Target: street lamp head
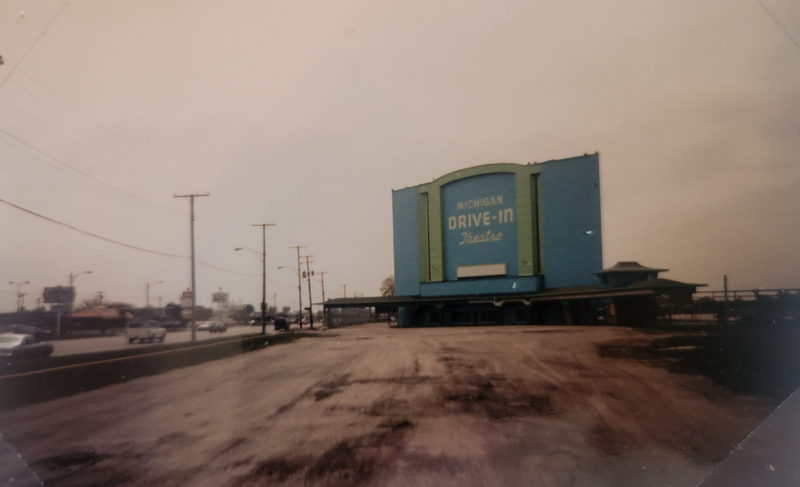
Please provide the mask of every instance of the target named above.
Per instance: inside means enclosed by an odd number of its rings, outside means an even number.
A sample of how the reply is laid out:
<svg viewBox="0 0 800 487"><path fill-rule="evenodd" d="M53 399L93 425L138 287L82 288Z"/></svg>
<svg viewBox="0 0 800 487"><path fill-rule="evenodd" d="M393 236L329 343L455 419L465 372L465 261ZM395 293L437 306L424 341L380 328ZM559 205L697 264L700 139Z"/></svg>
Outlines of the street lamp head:
<svg viewBox="0 0 800 487"><path fill-rule="evenodd" d="M232 250L236 251L240 251L243 250L243 247L237 247Z"/></svg>

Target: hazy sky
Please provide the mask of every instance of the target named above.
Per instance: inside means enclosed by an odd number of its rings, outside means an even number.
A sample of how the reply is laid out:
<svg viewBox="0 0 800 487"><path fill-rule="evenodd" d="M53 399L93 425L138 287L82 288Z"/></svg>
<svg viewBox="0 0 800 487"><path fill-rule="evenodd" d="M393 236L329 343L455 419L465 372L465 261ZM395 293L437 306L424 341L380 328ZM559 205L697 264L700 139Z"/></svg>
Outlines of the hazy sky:
<svg viewBox="0 0 800 487"><path fill-rule="evenodd" d="M375 295L381 280L392 272L391 189L426 182L451 170L480 163L538 161L600 151L605 265L626 259L673 269L666 277L720 286L722 273L729 273L733 288L800 286L797 150L800 143L800 50L755 0L461 1L351 1L71 0L0 0L0 83L16 68L0 89L0 128L59 160L54 161L0 132L0 196L52 217L118 240L165 252L188 254L188 204L172 194L207 190L212 196L197 201L197 249L199 258L246 275L198 268L199 301L205 304L219 285L243 302L259 302L258 257L231 250L237 246L261 247L255 222L278 223L269 233L269 294L277 292L279 305L297 305L296 274L275 267L296 262L290 245L305 244L317 270L327 271L327 295L339 297L346 282L348 291ZM108 299L144 303L144 282L164 280L151 294L172 301L190 282L187 261L143 254L86 237L0 205L0 310L14 307L7 280L31 280L30 292L37 296L44 285L65 284L69 271L94 270L77 281L81 299L101 289ZM800 3L784 0L762 0L796 39L800 38Z"/></svg>

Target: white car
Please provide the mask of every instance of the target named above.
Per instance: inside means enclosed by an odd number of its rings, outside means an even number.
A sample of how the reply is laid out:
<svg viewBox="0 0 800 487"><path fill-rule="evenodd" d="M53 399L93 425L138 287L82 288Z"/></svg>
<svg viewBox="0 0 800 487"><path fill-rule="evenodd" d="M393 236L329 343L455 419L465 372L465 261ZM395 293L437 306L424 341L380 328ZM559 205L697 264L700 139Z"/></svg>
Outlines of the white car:
<svg viewBox="0 0 800 487"><path fill-rule="evenodd" d="M199 331L211 331L212 325L213 327L213 322L209 321L205 321L201 322L196 323L196 330Z"/></svg>
<svg viewBox="0 0 800 487"><path fill-rule="evenodd" d="M134 321L128 325L127 330L128 343L141 342L164 342L166 335L166 329L159 326L157 322L150 321L138 322Z"/></svg>

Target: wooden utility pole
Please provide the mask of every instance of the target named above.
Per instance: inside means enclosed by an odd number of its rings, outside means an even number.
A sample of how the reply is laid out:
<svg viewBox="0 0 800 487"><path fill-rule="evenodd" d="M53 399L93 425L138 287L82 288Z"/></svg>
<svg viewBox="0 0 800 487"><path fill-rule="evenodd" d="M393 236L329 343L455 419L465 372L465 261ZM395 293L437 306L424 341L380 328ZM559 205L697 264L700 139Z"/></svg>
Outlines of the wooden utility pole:
<svg viewBox="0 0 800 487"><path fill-rule="evenodd" d="M323 325L326 326L327 324L327 311L325 305L325 284L324 277L327 272L320 272L321 284L322 297L323 307Z"/></svg>
<svg viewBox="0 0 800 487"><path fill-rule="evenodd" d="M196 327L195 318L196 296L196 276L195 241L194 220L195 222L194 207L195 198L200 197L206 197L210 196L210 193L191 193L193 194L174 195L174 198L188 198L190 203L190 233L191 263L191 321L191 340L192 342L196 341Z"/></svg>
<svg viewBox="0 0 800 487"><path fill-rule="evenodd" d="M296 245L288 247L296 249L297 255L297 266L298 288L298 323L300 328L302 328L302 315L303 311L302 304L302 297L301 276L301 272L300 249L304 247L300 245Z"/></svg>
<svg viewBox="0 0 800 487"><path fill-rule="evenodd" d="M306 255L305 257L306 263L306 274L308 287L309 307L309 320L310 328L313 329L313 302L311 286L311 280L312 274L310 268L310 256Z"/></svg>
<svg viewBox="0 0 800 487"><path fill-rule="evenodd" d="M270 223L262 223L260 224L252 224L252 226L261 228L262 232L262 290L261 311L262 335L266 335L266 315L267 311L266 292L266 228L277 225Z"/></svg>

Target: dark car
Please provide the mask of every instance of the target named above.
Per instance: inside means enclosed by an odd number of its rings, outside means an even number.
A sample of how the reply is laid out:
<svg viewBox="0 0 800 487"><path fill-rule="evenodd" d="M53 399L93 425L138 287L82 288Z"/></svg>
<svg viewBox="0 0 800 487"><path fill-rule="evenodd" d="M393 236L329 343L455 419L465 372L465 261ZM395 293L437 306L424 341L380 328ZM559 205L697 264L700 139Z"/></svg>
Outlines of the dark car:
<svg viewBox="0 0 800 487"><path fill-rule="evenodd" d="M211 322L210 326L208 331L212 333L222 333L227 331L227 326L225 323L221 322Z"/></svg>
<svg viewBox="0 0 800 487"><path fill-rule="evenodd" d="M33 325L23 324L11 324L3 326L0 332L5 333L9 333L31 335L36 337L37 341L44 341L50 338L53 335L50 331Z"/></svg>
<svg viewBox="0 0 800 487"><path fill-rule="evenodd" d="M280 317L276 317L274 320L274 327L276 331L281 330L288 330L289 328L288 321L286 318Z"/></svg>
<svg viewBox="0 0 800 487"><path fill-rule="evenodd" d="M169 320L161 323L161 326L168 330L177 330L186 328L186 324L179 320Z"/></svg>
<svg viewBox="0 0 800 487"><path fill-rule="evenodd" d="M53 352L53 346L49 343L38 340L34 335L15 333L2 333L0 336L0 359L4 364L13 363L22 360L44 359L49 357Z"/></svg>

